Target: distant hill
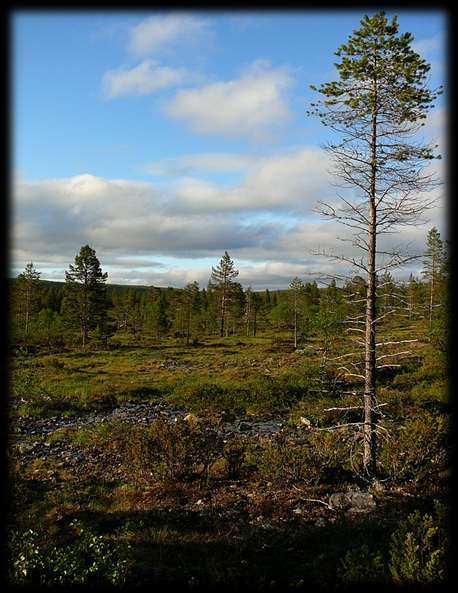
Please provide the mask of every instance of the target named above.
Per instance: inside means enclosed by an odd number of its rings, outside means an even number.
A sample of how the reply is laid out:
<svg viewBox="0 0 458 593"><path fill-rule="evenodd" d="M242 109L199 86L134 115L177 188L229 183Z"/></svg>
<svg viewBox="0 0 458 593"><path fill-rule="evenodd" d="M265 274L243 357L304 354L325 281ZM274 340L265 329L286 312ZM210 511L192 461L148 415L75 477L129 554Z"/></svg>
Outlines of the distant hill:
<svg viewBox="0 0 458 593"><path fill-rule="evenodd" d="M112 284L106 283L107 288L122 291L131 288L141 290L146 290L149 288L160 288L158 287L149 286L143 285L126 285ZM60 281L40 280L44 288L61 288L65 285L65 281ZM17 278L9 278L9 282L14 283ZM160 287L164 290L165 288Z"/></svg>
<svg viewBox="0 0 458 593"><path fill-rule="evenodd" d="M109 290L113 290L116 292L123 292L126 290L131 289L138 290L142 292L152 288L171 291L182 290L182 289L174 287L163 287L140 285L127 285L111 284L107 283L106 286ZM65 281L60 281L40 280L44 289L62 289L65 284ZM288 292L288 289L268 289L271 294L277 293L279 295ZM13 285L16 279L16 278L9 278L8 281ZM258 290L253 291L259 293L264 293L266 289L262 289ZM199 288L202 289L207 287L203 286Z"/></svg>

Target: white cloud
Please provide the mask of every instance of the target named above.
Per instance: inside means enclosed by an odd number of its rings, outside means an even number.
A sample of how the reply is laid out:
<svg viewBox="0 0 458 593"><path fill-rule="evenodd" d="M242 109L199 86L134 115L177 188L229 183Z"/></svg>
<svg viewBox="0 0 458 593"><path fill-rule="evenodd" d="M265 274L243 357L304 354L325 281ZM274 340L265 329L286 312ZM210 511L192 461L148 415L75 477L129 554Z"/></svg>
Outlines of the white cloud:
<svg viewBox="0 0 458 593"><path fill-rule="evenodd" d="M133 68L121 67L115 70L108 71L103 75L102 82L102 86L104 94L107 98L112 98L124 95L147 95L165 87L180 84L189 78L187 72L181 68L173 68L165 66L161 66L157 61L149 60L145 60Z"/></svg>
<svg viewBox="0 0 458 593"><path fill-rule="evenodd" d="M290 116L283 93L293 81L286 67L274 69L267 62L257 61L244 71L239 79L212 83L198 88L178 91L174 98L164 107L165 111L170 117L186 121L194 132L206 134L221 134L231 137L249 135L285 121Z"/></svg>
<svg viewBox="0 0 458 593"><path fill-rule="evenodd" d="M156 176L189 176L197 173L208 172L225 173L245 171L251 166L259 161L259 157L247 154L227 153L199 153L201 154L187 155L173 158L163 159L150 163L144 167L144 171L149 174Z"/></svg>
<svg viewBox="0 0 458 593"><path fill-rule="evenodd" d="M443 33L437 33L431 37L415 40L412 44L412 49L423 57L432 55L439 51L444 49L444 37Z"/></svg>
<svg viewBox="0 0 458 593"><path fill-rule="evenodd" d="M305 212L312 209L318 198L324 196L329 189L330 178L327 172L329 160L326 154L320 148L308 147L287 153L266 157L250 157L244 161L240 159L237 164L241 167L245 164L245 173L243 181L237 186L228 186L210 182L194 177L183 177L176 185L176 199L179 206L190 211L210 211L215 210L226 211L286 211ZM207 154L203 162L210 163L216 167L218 159L212 160ZM229 165L223 158L223 166Z"/></svg>
<svg viewBox="0 0 458 593"><path fill-rule="evenodd" d="M171 14L153 16L144 20L130 30L129 50L133 55L140 56L150 55L163 49L172 44L179 43L186 41L194 41L200 36L208 32L208 22L201 18L180 12L169 13Z"/></svg>
<svg viewBox="0 0 458 593"><path fill-rule="evenodd" d="M46 260L52 262L56 253L70 263L81 245L89 243L104 256L122 255L132 257L133 255L195 257L224 253L224 249L236 249L240 247L254 247L265 237L270 237L273 242L276 231L267 226L244 224L230 217L222 217L216 212L190 214L182 211L173 202L173 196L163 194L150 184L121 180L107 180L86 174L67 179L38 181L17 181L15 186L13 216L13 253L15 261Z"/></svg>
<svg viewBox="0 0 458 593"><path fill-rule="evenodd" d="M424 126L422 129L422 135L426 141L431 142L438 145L438 150L440 154L447 150L446 134L447 118L447 110L445 106L441 106L429 112L429 113Z"/></svg>

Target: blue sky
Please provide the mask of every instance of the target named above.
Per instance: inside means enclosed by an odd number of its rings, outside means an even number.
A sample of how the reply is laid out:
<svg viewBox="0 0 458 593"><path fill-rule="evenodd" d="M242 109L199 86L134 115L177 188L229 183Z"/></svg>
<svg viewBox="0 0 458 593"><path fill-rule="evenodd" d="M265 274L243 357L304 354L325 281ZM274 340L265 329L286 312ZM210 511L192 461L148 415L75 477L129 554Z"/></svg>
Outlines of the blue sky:
<svg viewBox="0 0 458 593"><path fill-rule="evenodd" d="M313 249L335 243L336 231L311 212L316 200L333 195L322 146L328 136L325 129L304 114L313 95L308 85L335 79L334 51L360 23L361 11L291 12L47 12L17 11L12 20L14 216L13 225L13 273L18 273L31 260L47 279L61 279L82 244L88 243L96 249L110 282L180 286L195 279L205 286L211 269L227 248L240 269L242 285L258 288L287 287L291 278L330 269L331 264L310 254ZM446 15L438 11L400 11L400 30L413 33L417 50L432 64L431 87L444 83L445 61ZM443 144L445 111L441 97L424 132ZM443 230L443 208L437 207L425 228L410 230L413 248L421 250L426 230L434 224Z"/></svg>

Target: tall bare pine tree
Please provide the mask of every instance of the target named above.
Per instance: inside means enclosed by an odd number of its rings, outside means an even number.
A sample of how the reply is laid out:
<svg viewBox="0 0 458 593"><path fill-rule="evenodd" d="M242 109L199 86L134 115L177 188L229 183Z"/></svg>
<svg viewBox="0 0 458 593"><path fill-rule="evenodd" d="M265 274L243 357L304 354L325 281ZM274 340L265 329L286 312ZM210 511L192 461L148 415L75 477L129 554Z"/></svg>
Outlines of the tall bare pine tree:
<svg viewBox="0 0 458 593"><path fill-rule="evenodd" d="M376 275L399 266L412 258L398 248L379 247L379 236L395 231L402 226L419 224L422 215L432 203L428 193L435 183L423 164L433 158L434 146L422 143L418 138L418 133L440 90L428 90L427 79L430 67L412 48L413 36L409 33L400 34L396 16L389 22L383 10L372 16L364 16L359 27L335 53L341 61L335 64L339 76L338 80L310 87L322 95L308 113L319 117L323 124L333 130L338 141L328 144L327 149L334 163L334 172L341 187L351 191L338 195L337 203L320 203L319 210L322 215L349 227L352 234L351 242L362 254L361 258L329 255L333 258L354 266L365 278L366 288L364 343L364 369L361 373L364 381L363 464L365 472L370 476L375 475L377 454L376 422L377 418L376 380L377 364L376 319Z"/></svg>

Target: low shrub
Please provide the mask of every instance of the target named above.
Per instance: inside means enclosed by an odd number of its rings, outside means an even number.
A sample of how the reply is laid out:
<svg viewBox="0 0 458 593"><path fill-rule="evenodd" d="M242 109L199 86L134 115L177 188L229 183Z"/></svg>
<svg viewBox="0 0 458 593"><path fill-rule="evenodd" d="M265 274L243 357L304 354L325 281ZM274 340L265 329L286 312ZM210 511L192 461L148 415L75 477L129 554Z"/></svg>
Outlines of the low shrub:
<svg viewBox="0 0 458 593"><path fill-rule="evenodd" d="M222 452L228 478L231 479L236 479L240 477L241 471L245 461L245 457L247 449L247 445L244 439L240 438L234 438L225 445Z"/></svg>
<svg viewBox="0 0 458 593"><path fill-rule="evenodd" d="M178 416L175 422L169 422L161 418L156 419L148 428L134 428L125 446L125 464L131 469L134 481L172 481L189 479L195 475L208 479L210 466L222 453L222 439L214 429L203 423L193 426Z"/></svg>
<svg viewBox="0 0 458 593"><path fill-rule="evenodd" d="M198 382L185 382L176 386L173 392L167 399L176 405L186 407L193 411L200 411L203 409L217 411L221 411L225 409L230 409L235 411L240 414L244 412L248 394L246 389L236 386L229 386L216 383Z"/></svg>
<svg viewBox="0 0 458 593"><path fill-rule="evenodd" d="M334 481L333 474L341 476L345 466L348 462L348 453L346 445L341 436L335 432L323 432L311 432L307 437L306 443L299 445L291 443L281 432L266 443L258 455L257 462L258 475L263 479L274 483L281 484L285 482L301 482L311 485L325 482Z"/></svg>
<svg viewBox="0 0 458 593"><path fill-rule="evenodd" d="M399 585L420 583L431 584L445 581L447 572L448 540L446 514L446 508L436 500L434 515L426 514L422 515L417 511L408 516L406 520L401 523L399 527L392 535L391 539L389 569L393 581Z"/></svg>
<svg viewBox="0 0 458 593"><path fill-rule="evenodd" d="M381 551L371 552L366 543L359 548L355 550L347 552L338 569L338 578L343 582L349 584L378 583L382 583L387 581L385 561Z"/></svg>
<svg viewBox="0 0 458 593"><path fill-rule="evenodd" d="M58 369L63 369L65 366L65 362L54 356L50 356L43 359L43 364L44 366L53 368Z"/></svg>
<svg viewBox="0 0 458 593"><path fill-rule="evenodd" d="M281 413L287 411L293 404L307 395L312 384L312 380L306 374L299 376L261 377L242 383L204 382L200 380L186 380L176 385L173 391L167 398L176 405L180 405L194 411L211 410L220 412L229 409L238 414L244 414L248 408L258 413L276 412Z"/></svg>
<svg viewBox="0 0 458 593"><path fill-rule="evenodd" d="M129 562L128 555L129 547L106 541L102 536L98 536L75 520L71 525L73 532L73 540L62 546L50 546L43 543L44 537L39 535L35 530L30 529L25 532L11 531L9 539L9 577L12 584L17 585L49 585L108 584L119 586L125 583Z"/></svg>
<svg viewBox="0 0 458 593"><path fill-rule="evenodd" d="M447 577L447 561L449 549L446 508L436 500L433 514L421 514L418 510L410 514L391 535L388 548L384 553L380 550L370 550L367 544L348 552L340 564L338 571L338 578L343 582L348 584L365 583L391 583L404 586L437 584L445 582Z"/></svg>
<svg viewBox="0 0 458 593"><path fill-rule="evenodd" d="M419 483L436 480L437 474L447 469L448 429L447 417L441 414L437 414L427 411L423 411L410 418L400 428L392 427L390 438L385 441L381 449L379 459L381 466L388 477L395 481L402 481L413 480Z"/></svg>

